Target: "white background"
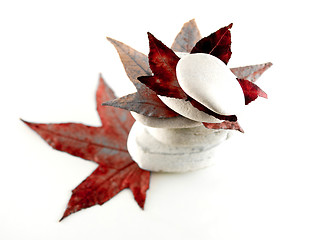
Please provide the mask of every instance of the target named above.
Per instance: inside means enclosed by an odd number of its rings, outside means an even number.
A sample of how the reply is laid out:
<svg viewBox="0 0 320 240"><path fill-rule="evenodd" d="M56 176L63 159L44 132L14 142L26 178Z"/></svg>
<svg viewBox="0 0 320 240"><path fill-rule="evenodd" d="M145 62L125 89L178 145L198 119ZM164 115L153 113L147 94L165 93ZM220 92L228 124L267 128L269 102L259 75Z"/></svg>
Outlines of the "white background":
<svg viewBox="0 0 320 240"><path fill-rule="evenodd" d="M0 136L1 156L0 179L0 239L186 239L247 240L320 239L320 207L319 106L319 8L315 1L133 1L28 1L0 0L0 95L1 113ZM271 61L275 65L265 73L257 83L269 96L268 100L260 99L250 104L239 118L246 134L237 134L220 148L215 166L195 172L183 174L152 174L144 212L139 208L129 190L125 190L102 206L95 206L72 215L59 223L73 189L96 168L95 164L51 149L41 138L22 123L19 118L36 122L79 122L96 126L100 124L95 108L94 96L98 81L98 76L101 72L109 85L120 95L134 91L114 48L104 37L108 36L119 40L144 53L148 53L147 31L151 32L169 47L184 23L195 18L203 37L232 22L232 56L229 66L233 67Z"/></svg>

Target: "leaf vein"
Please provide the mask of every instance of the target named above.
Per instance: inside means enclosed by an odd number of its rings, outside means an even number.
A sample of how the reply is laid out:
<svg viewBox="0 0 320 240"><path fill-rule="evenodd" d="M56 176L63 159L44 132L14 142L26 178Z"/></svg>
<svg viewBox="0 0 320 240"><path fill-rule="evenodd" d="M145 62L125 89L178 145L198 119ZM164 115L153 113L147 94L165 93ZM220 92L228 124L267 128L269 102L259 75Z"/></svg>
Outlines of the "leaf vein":
<svg viewBox="0 0 320 240"><path fill-rule="evenodd" d="M105 148L109 149L123 152L127 152L127 150L126 149L118 148L106 145L101 144L94 142L89 142L84 140L69 136L66 136L62 134L57 133L57 132L45 129L43 129L40 131L46 132L50 134L56 135L56 136L65 138L70 139L74 141L77 141L82 143L91 144L101 148Z"/></svg>

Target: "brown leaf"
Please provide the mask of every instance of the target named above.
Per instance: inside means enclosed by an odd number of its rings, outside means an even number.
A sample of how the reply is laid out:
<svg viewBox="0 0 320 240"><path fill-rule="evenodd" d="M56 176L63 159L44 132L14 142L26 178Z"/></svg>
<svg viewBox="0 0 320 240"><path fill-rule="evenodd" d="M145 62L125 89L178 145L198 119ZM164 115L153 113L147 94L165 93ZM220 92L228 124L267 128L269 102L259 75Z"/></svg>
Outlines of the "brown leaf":
<svg viewBox="0 0 320 240"><path fill-rule="evenodd" d="M245 79L254 82L269 68L272 66L272 63L270 62L267 63L254 65L252 65L241 67L233 68L229 69L235 74L237 78L241 79Z"/></svg>
<svg viewBox="0 0 320 240"><path fill-rule="evenodd" d="M73 191L66 210L61 220L73 213L85 208L98 204L102 204L110 199L123 189L130 188L139 206L143 208L146 196L146 192L149 187L150 172L140 169L136 163L131 158L127 150L127 137L134 120L128 111L115 108L104 107L100 106L103 101L111 100L115 97L112 91L104 82L101 77L96 96L97 104L97 110L101 120L102 126L98 127L94 127L76 123L48 124L38 124L24 121L27 125L39 134L49 145L58 150L95 162L99 165L95 171L77 187Z"/></svg>
<svg viewBox="0 0 320 240"><path fill-rule="evenodd" d="M137 92L114 100L103 103L103 105L116 107L136 112L145 116L151 117L164 118L169 118L179 116L179 114L175 112L166 106L159 98L155 93L150 95L147 97L140 94L142 92Z"/></svg>
<svg viewBox="0 0 320 240"><path fill-rule="evenodd" d="M172 50L176 52L190 52L197 42L201 39L201 35L196 23L194 19L193 19L188 22L184 24L181 30L177 36L176 37L171 47Z"/></svg>
<svg viewBox="0 0 320 240"><path fill-rule="evenodd" d="M239 122L233 122L225 121L221 123L207 123L203 122L203 124L206 128L211 129L220 129L237 130L241 132L244 133L243 129L241 127L238 123Z"/></svg>
<svg viewBox="0 0 320 240"><path fill-rule="evenodd" d="M125 44L111 38L107 38L115 47L119 55L128 76L135 86L138 92L134 94L126 96L120 99L116 99L111 102L106 102L104 105L112 106L136 112L145 116L149 116L163 118L167 118L177 116L179 115L166 106L159 98L156 93L139 81L138 82L137 77L144 75L152 75L148 62L148 57Z"/></svg>
<svg viewBox="0 0 320 240"><path fill-rule="evenodd" d="M237 77L238 82L239 82L242 89L244 93L245 99L245 103L246 105L255 100L258 96L262 97L267 98L267 94L255 84L252 82L248 80L242 79L238 79Z"/></svg>
<svg viewBox="0 0 320 240"><path fill-rule="evenodd" d="M113 39L108 37L107 39L111 42L116 49L119 55L129 79L133 82L138 91L145 91L149 89L141 83L141 82L136 79L140 76L146 75L149 76L153 75L149 67L148 60L147 56L142 53L141 53L119 41Z"/></svg>
<svg viewBox="0 0 320 240"><path fill-rule="evenodd" d="M231 29L232 25L232 23L227 26L222 28L197 42L195 46L192 50L191 53L205 53L210 54L218 58L226 64L227 64L230 58L232 53L231 50L231 34L229 29Z"/></svg>

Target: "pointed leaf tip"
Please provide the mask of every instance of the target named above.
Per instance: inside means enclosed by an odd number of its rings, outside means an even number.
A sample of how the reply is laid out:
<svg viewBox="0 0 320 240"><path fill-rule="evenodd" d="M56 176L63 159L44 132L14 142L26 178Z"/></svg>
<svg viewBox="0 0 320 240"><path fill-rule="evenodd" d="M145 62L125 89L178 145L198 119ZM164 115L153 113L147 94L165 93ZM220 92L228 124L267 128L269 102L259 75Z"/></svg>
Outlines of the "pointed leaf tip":
<svg viewBox="0 0 320 240"><path fill-rule="evenodd" d="M205 37L198 41L191 51L191 53L206 53L214 56L218 58L226 64L227 64L230 58L232 53L231 50L231 34L230 29L233 25L232 23L227 26L222 28L221 28L215 32L206 37Z"/></svg>
<svg viewBox="0 0 320 240"><path fill-rule="evenodd" d="M150 42L150 40L155 38L154 35L149 32L147 32L147 35L149 40Z"/></svg>
<svg viewBox="0 0 320 240"><path fill-rule="evenodd" d="M146 91L147 87L146 87L137 80L137 77L144 75L148 76L152 74L148 63L148 57L144 54L117 40L107 37L109 41L115 48L118 53L127 75L138 91Z"/></svg>
<svg viewBox="0 0 320 240"><path fill-rule="evenodd" d="M201 38L201 35L196 23L195 19L193 19L188 22L184 24L181 30L176 37L171 47L173 51L178 52L185 52L189 53L195 45Z"/></svg>
<svg viewBox="0 0 320 240"><path fill-rule="evenodd" d="M258 96L265 98L267 98L267 94L255 84L254 83L250 81L245 79L241 79L237 78L238 81L243 91L245 98L245 104L247 105L251 102L255 100Z"/></svg>
<svg viewBox="0 0 320 240"><path fill-rule="evenodd" d="M267 63L252 65L245 66L241 67L231 68L230 70L235 74L237 78L241 79L245 79L250 81L253 82L257 81L258 78L268 69L273 65L271 62L267 62Z"/></svg>

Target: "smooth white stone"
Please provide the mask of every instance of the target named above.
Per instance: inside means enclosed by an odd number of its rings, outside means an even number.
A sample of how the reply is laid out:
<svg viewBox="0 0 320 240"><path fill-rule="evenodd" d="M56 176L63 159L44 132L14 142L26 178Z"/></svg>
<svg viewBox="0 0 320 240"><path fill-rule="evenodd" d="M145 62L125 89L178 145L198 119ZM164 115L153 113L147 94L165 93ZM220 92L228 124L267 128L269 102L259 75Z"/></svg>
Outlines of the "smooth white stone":
<svg viewBox="0 0 320 240"><path fill-rule="evenodd" d="M133 159L139 166L139 167L150 171L181 172L192 171L212 165L214 162L214 155L217 146L227 138L228 132L229 131L223 130L207 132L200 130L203 134L198 135L199 131L198 127L191 129L190 128L177 130L169 129L162 131L164 129L151 129L138 122L135 122L129 134L127 144L129 153Z"/></svg>
<svg viewBox="0 0 320 240"><path fill-rule="evenodd" d="M187 101L180 99L167 97L158 95L158 96L164 104L165 104L170 108L181 115L192 120L200 122L217 123L221 122L222 121L208 114L201 111L194 107L193 106L189 101Z"/></svg>
<svg viewBox="0 0 320 240"><path fill-rule="evenodd" d="M178 82L183 90L190 96L208 108L222 115L230 115L237 114L242 109L245 104L244 95L242 89L235 76L226 65L220 59L208 54L199 53L195 54L184 55L178 62L176 70Z"/></svg>
<svg viewBox="0 0 320 240"><path fill-rule="evenodd" d="M201 125L201 126L190 128L174 128L170 129L162 128L156 128L148 127L146 128L149 134L150 134L157 140L165 144L173 146L187 146L191 147L209 145L216 145L222 141L220 140L225 140L227 135L227 130L216 130L208 129Z"/></svg>
<svg viewBox="0 0 320 240"><path fill-rule="evenodd" d="M202 123L191 120L184 117L180 116L169 118L164 118L150 117L139 114L135 112L131 112L131 115L138 121L144 125L155 128L189 128L198 126L202 125Z"/></svg>

